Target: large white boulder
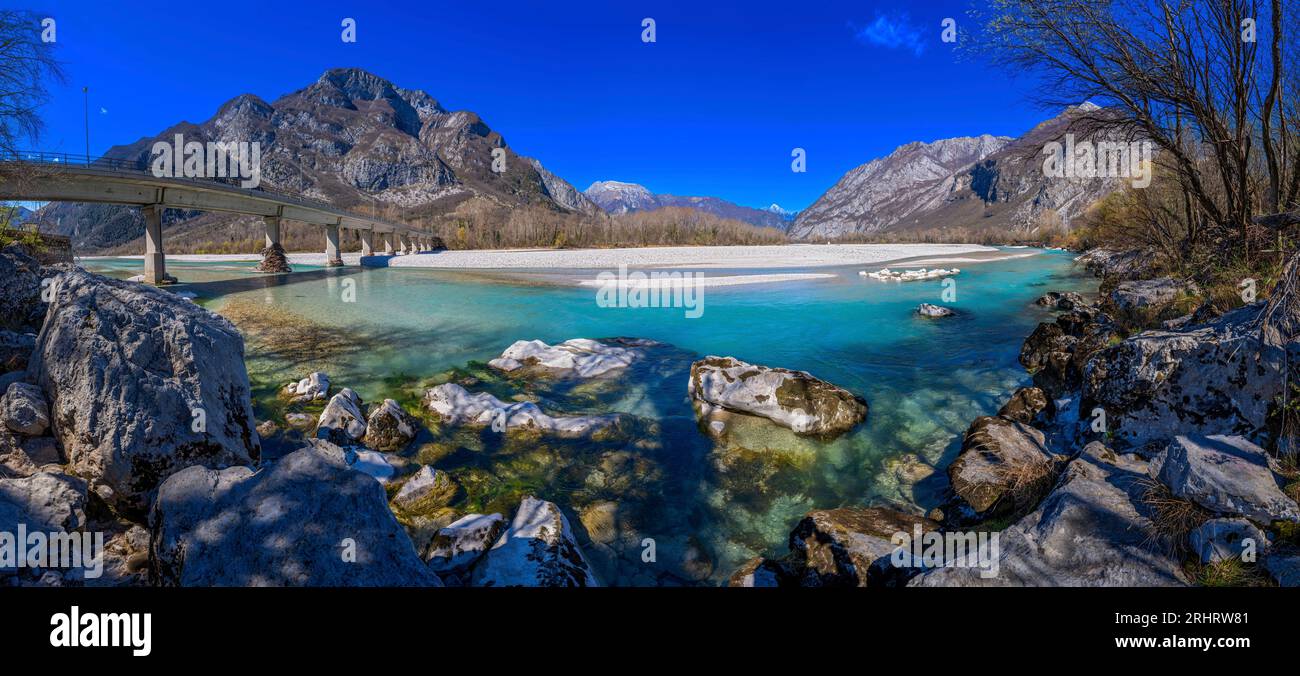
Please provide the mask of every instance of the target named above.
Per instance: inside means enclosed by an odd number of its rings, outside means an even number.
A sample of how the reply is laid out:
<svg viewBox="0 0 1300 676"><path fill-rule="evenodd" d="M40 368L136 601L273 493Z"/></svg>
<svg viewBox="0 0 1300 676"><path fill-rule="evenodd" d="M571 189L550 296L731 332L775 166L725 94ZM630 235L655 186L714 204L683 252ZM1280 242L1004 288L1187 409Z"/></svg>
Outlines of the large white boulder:
<svg viewBox="0 0 1300 676"><path fill-rule="evenodd" d="M71 472L90 480L97 493L125 515L142 517L152 491L169 475L191 465L218 467L250 463L261 455L245 368L243 337L227 320L173 294L152 287L114 280L75 269L57 278L48 314L29 368L47 395L53 431L71 463Z"/></svg>
<svg viewBox="0 0 1300 676"><path fill-rule="evenodd" d="M620 416L616 414L553 417L543 412L534 402L503 402L488 393L472 394L459 385L451 382L428 389L424 401L429 410L437 414L444 423L451 425L491 425L494 430L501 432L517 430L536 431L568 438L582 438L610 428L618 423Z"/></svg>
<svg viewBox="0 0 1300 676"><path fill-rule="evenodd" d="M834 436L849 430L865 419L869 408L865 400L839 387L814 377L806 372L750 364L730 357L709 356L692 364L688 392L700 417L706 421L721 410L738 412L766 418L799 434Z"/></svg>
<svg viewBox="0 0 1300 676"><path fill-rule="evenodd" d="M582 587L599 586L590 567L574 538L567 519L555 504L528 495L522 501L509 527L472 570L471 586Z"/></svg>
<svg viewBox="0 0 1300 676"><path fill-rule="evenodd" d="M524 369L531 369L558 374L587 378L599 376L627 367L644 356L644 348L656 345L654 341L635 339L612 339L601 341L581 338L568 340L552 346L540 340L518 341L509 346L499 357L490 361L489 366L508 372Z"/></svg>
<svg viewBox="0 0 1300 676"><path fill-rule="evenodd" d="M317 370L299 381L285 385L284 394L289 398L291 403L297 403L316 400L322 400L327 397L331 382L326 374Z"/></svg>
<svg viewBox="0 0 1300 676"><path fill-rule="evenodd" d="M319 417L316 434L317 438L325 439L337 444L346 445L357 443L365 436L367 429L367 419L362 409L363 403L359 396L349 388L344 388L331 398Z"/></svg>

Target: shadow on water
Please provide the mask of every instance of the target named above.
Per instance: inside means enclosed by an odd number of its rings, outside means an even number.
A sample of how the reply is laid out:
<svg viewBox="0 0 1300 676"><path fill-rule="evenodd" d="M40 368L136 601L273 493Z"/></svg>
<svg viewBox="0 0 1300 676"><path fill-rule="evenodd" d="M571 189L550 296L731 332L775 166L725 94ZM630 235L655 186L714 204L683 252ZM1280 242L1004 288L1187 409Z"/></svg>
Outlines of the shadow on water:
<svg viewBox="0 0 1300 676"><path fill-rule="evenodd" d="M193 282L186 282L176 285L176 289L192 291L203 297L217 297L240 293L321 281L326 279L348 277L364 273L364 270L353 266L343 266L312 269L285 273L259 273L211 281Z"/></svg>

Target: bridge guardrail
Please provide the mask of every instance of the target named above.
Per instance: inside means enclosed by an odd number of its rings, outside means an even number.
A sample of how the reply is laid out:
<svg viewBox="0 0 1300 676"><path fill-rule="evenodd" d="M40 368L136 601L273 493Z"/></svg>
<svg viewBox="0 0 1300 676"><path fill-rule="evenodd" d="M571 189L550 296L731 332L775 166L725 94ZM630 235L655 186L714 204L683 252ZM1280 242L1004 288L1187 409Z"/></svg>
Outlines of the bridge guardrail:
<svg viewBox="0 0 1300 676"><path fill-rule="evenodd" d="M147 160L128 160L106 157L96 157L60 152L19 150L11 152L0 152L0 163L11 162L37 164L58 167L83 167L93 169L103 169L133 174L142 174L150 178L156 178L150 170ZM286 199L303 205L373 221L381 220L375 217L352 212L325 201L305 197L284 191L266 188L260 185L254 188L246 188L239 184L243 179L237 177L215 177L187 178L185 180L216 183L251 192L257 192ZM412 230L411 226L403 226Z"/></svg>

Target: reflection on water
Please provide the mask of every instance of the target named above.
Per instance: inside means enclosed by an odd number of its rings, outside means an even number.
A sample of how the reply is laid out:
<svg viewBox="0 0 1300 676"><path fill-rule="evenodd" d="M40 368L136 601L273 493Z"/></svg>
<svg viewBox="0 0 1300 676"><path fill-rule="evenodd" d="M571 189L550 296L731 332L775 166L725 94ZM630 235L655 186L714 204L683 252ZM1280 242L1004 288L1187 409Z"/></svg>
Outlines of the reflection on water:
<svg viewBox="0 0 1300 676"><path fill-rule="evenodd" d="M858 277L859 268L831 269L836 279L707 289L701 319L687 319L680 308L598 308L593 290L546 283L592 273L532 271L523 282L488 273L451 273L411 269L299 268L289 275L259 275L247 264L168 264L200 302L232 318L244 330L258 417L283 422L284 405L275 398L276 388L315 369L329 372L335 387L350 386L368 402L390 397L415 413L424 387L451 379L504 400L533 400L550 414L619 411L630 415L617 432L597 441L566 441L478 430L442 428L433 422L404 455L448 471L461 487L442 519L472 510L510 513L520 497L531 492L565 508L603 582L614 584L717 584L750 556L784 552L790 528L810 509L876 503L922 512L938 504L947 484L945 471L971 418L996 411L1012 390L1029 380L1016 361L1023 338L1048 314L1031 303L1046 290L1094 291L1096 284L1073 267L1067 254L1046 252L1038 256L968 266L956 279L956 301L945 302L941 280L890 284ZM805 370L866 397L871 408L866 424L831 442L810 441L756 419L737 426L722 445L700 433L685 393L690 362L709 354L731 356L755 363ZM667 344L622 374L590 381L508 378L482 366L516 339L563 340L616 336L651 338ZM929 320L912 314L921 301L959 309L955 318ZM89 267L120 276L137 273L140 261L91 261ZM656 563L642 562L643 538L655 539Z"/></svg>

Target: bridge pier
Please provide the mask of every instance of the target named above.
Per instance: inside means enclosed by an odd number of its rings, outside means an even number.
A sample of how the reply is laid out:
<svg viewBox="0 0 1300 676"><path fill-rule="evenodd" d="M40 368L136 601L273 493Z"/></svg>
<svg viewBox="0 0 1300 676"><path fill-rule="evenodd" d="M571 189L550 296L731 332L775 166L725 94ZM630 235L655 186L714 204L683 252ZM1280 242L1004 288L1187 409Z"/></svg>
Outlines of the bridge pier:
<svg viewBox="0 0 1300 676"><path fill-rule="evenodd" d="M327 267L336 267L344 265L340 253L339 225L335 224L326 225L326 246L325 250Z"/></svg>
<svg viewBox="0 0 1300 676"><path fill-rule="evenodd" d="M382 242L384 247L384 255L394 255L393 232L387 232L385 233L380 233Z"/></svg>
<svg viewBox="0 0 1300 676"><path fill-rule="evenodd" d="M150 205L142 207L142 212L145 222L145 238L146 250L144 260L144 272L143 281L156 285L175 283L176 279L167 275L165 268L165 254L163 248L162 215L164 207L160 205Z"/></svg>
<svg viewBox="0 0 1300 676"><path fill-rule="evenodd" d="M265 232L265 246L261 253L263 258L257 267L257 271L275 273L287 273L292 271L283 248L280 242L281 217L263 216Z"/></svg>
<svg viewBox="0 0 1300 676"><path fill-rule="evenodd" d="M374 256L373 241L374 230L361 230L359 232L361 244L361 255L365 257Z"/></svg>

